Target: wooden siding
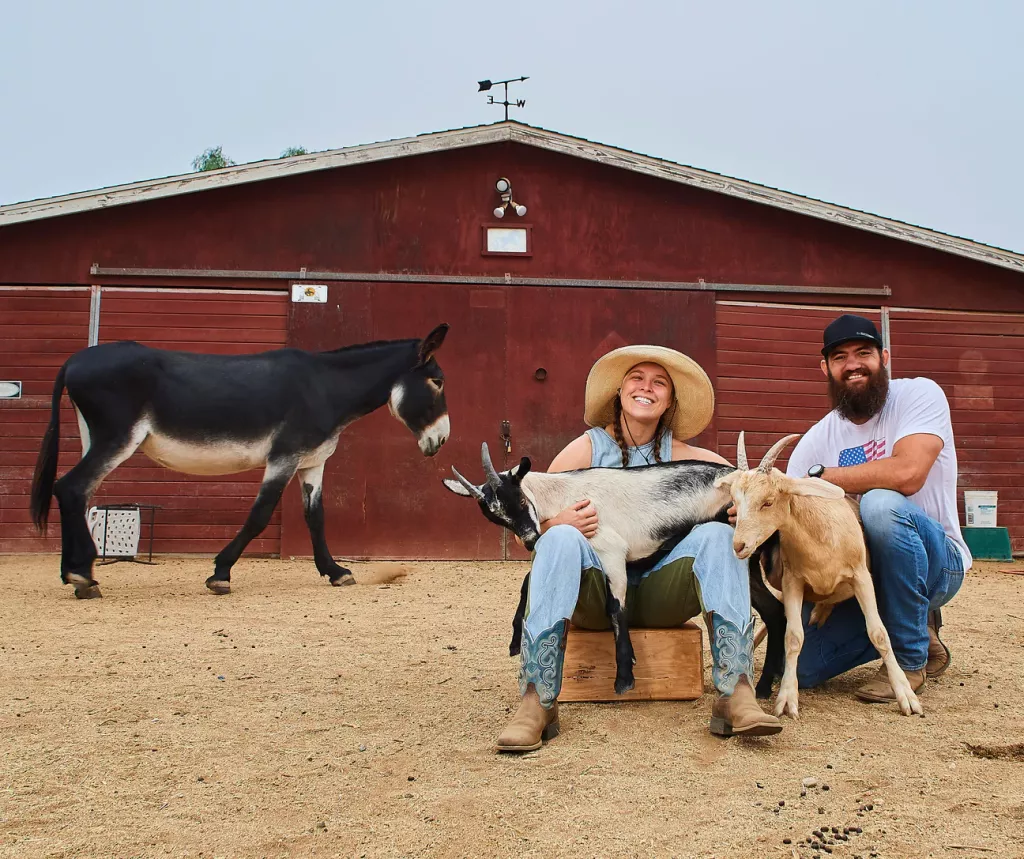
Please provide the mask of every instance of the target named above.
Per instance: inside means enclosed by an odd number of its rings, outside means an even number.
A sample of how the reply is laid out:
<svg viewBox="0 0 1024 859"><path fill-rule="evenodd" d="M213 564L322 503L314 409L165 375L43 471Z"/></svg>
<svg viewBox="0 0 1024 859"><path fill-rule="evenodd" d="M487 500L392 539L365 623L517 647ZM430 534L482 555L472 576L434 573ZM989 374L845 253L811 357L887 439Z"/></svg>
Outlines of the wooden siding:
<svg viewBox="0 0 1024 859"><path fill-rule="evenodd" d="M55 502L52 507L49 534L41 537L31 523L28 507L31 481L40 443L49 420L53 383L59 368L70 355L88 345L90 289L85 288L0 289L0 379L23 381L21 400L0 400L0 553L59 551L59 513ZM62 472L78 461L81 451L74 412L65 395L61 415L62 433L59 466Z"/></svg>
<svg viewBox="0 0 1024 859"><path fill-rule="evenodd" d="M959 466L957 501L961 525L964 521L964 489L998 490L998 525L1009 528L1014 552L1024 552L1024 457L1020 456L1024 438L1024 383L1020 374L1024 361L1024 315L1005 314L949 313L894 309L889 317L893 347L892 364L894 378L921 376L931 378L944 389L950 405Z"/></svg>
<svg viewBox="0 0 1024 859"><path fill-rule="evenodd" d="M101 294L99 343L129 339L159 348L221 354L241 354L283 347L286 341L288 300L284 292L258 293L199 290L167 290L104 288ZM107 478L96 497L96 503L140 502L158 504L153 551L163 553L219 553L241 528L256 496L263 470L220 476L183 475L160 466L138 452ZM250 544L245 554L276 555L280 552L280 512L278 508L266 530ZM142 546L148 545L148 517L144 516Z"/></svg>
<svg viewBox="0 0 1024 859"><path fill-rule="evenodd" d="M738 433L745 430L748 456L756 462L774 442L789 433L803 433L830 410L825 379L819 367L823 328L840 313L853 312L870 318L881 328L880 310L861 307L817 307L763 303L719 302L717 306L717 338L718 376L716 388L716 405L719 453L734 462ZM785 469L792 446L778 460L779 468Z"/></svg>

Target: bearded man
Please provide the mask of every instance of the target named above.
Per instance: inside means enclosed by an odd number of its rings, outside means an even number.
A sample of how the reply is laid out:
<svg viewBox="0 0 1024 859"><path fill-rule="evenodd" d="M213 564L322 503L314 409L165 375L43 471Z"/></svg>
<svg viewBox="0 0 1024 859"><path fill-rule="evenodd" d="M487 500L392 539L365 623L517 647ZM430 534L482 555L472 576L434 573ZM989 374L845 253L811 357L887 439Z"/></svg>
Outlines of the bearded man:
<svg viewBox="0 0 1024 859"><path fill-rule="evenodd" d="M940 386L928 378L888 379L889 354L874 324L864 317L846 314L831 322L824 330L821 368L827 379L833 410L801 437L787 468L788 475L819 477L860 498L860 509L880 614L890 637L895 657L917 693L928 678L940 676L951 661L950 652L939 637L940 608L956 595L972 560L958 523L956 501L957 463L948 402ZM798 665L799 686L813 687L845 671L880 657L867 635L864 618L856 599L840 603L821 627L809 627L810 604L804 610L805 642ZM855 693L862 701L888 703L896 700L883 665L877 675Z"/></svg>

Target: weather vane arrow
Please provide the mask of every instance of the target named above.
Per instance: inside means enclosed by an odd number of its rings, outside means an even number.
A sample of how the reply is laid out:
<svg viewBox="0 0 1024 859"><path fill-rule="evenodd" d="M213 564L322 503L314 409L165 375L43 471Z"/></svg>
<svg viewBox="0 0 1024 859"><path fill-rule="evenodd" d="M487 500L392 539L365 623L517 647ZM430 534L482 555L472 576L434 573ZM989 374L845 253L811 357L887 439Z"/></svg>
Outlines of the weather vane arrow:
<svg viewBox="0 0 1024 859"><path fill-rule="evenodd" d="M508 98L508 87L509 83L523 82L529 79L528 76L500 81L483 80L478 82L478 92L482 92L491 90L493 86L504 85L504 101L496 101L494 95L488 96L488 104L494 104L503 105L505 109L505 120L508 121L508 110L510 106L522 108L526 107L526 99L520 99L510 102Z"/></svg>

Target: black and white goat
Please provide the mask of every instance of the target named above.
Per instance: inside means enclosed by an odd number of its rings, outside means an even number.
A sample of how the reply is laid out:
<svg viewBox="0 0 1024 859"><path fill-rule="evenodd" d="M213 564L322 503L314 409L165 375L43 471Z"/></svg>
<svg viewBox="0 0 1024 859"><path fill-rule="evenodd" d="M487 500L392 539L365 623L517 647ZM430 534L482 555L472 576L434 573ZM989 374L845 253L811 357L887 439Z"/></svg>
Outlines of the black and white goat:
<svg viewBox="0 0 1024 859"><path fill-rule="evenodd" d="M625 610L628 563L649 559L687 534L696 525L711 521L728 521L726 512L731 502L728 491L714 485L717 479L734 471L733 466L701 461L680 461L627 469L597 468L555 473L532 473L530 459L525 457L512 469L499 473L493 467L486 442L481 447L486 483L476 486L453 468L456 479L444 479L445 486L455 494L476 499L486 518L518 535L527 549L532 550L540 536L541 523L580 500L589 499L599 513L599 529L590 542L601 561L608 588L608 609L616 642L616 692L621 694L634 687L633 656ZM524 581L511 651L516 653L528 583ZM774 618L781 606L772 599ZM785 627L772 637L780 641ZM773 676L767 678L769 694Z"/></svg>
<svg viewBox="0 0 1024 859"><path fill-rule="evenodd" d="M164 467L192 474L220 475L265 467L263 483L242 530L214 559L215 570L205 583L216 594L230 591L230 570L250 541L266 527L287 483L297 472L317 570L334 585L352 584L351 572L335 562L325 541L322 486L325 461L335 452L341 431L357 419L387 404L392 414L413 432L424 455L433 456L448 439L449 427L442 372L433 355L445 339L449 325L440 324L424 338L374 342L325 352L310 352L292 348L235 356L165 351L126 341L94 346L76 353L60 368L53 388L51 419L42 443L32 485L31 513L38 528L46 529L52 494L57 496L61 514L62 550L61 577L81 599L100 596L91 568L97 553L86 523L86 505L105 477L138 449ZM83 458L57 481L61 397L65 386L78 418Z"/></svg>

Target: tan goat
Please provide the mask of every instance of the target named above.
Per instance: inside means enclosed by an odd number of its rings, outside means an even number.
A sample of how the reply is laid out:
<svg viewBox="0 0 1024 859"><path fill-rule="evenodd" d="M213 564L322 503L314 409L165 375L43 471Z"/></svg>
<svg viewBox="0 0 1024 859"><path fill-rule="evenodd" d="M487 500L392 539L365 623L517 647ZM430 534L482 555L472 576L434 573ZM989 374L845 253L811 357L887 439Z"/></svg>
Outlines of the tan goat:
<svg viewBox="0 0 1024 859"><path fill-rule="evenodd" d="M804 600L816 603L810 622L822 625L835 604L856 596L865 617L868 636L882 658L903 715L924 712L903 670L896 662L886 630L879 616L863 533L855 503L837 486L819 478L791 478L773 467L778 455L799 435L789 435L773 445L756 469L748 469L743 432L739 433L736 470L717 479L715 485L729 487L736 510L737 522L734 537L734 551L741 560L747 558L774 533L779 531L782 563L781 589L787 622L785 667L775 707L775 714L798 717L797 661L804 641L801 611Z"/></svg>

